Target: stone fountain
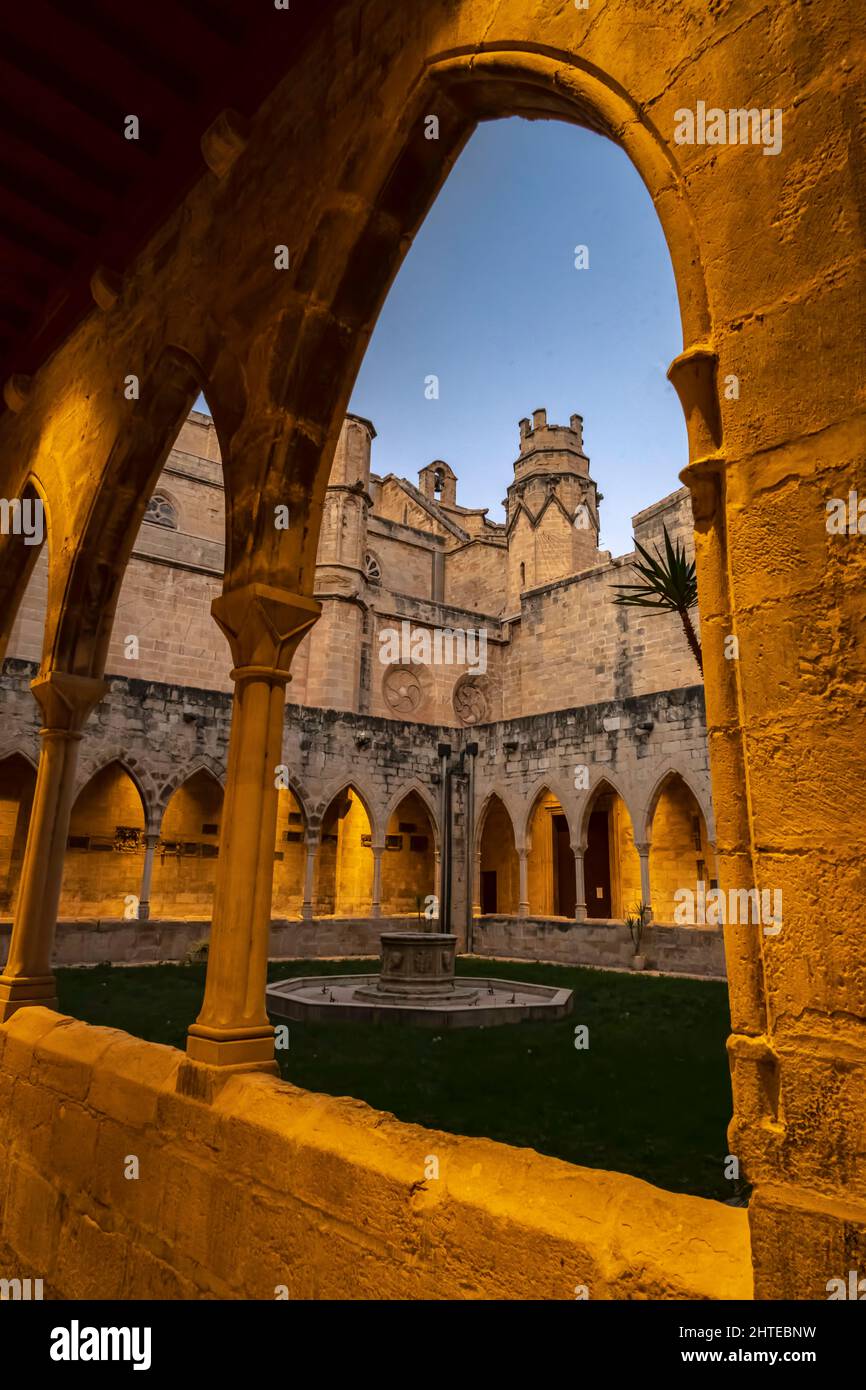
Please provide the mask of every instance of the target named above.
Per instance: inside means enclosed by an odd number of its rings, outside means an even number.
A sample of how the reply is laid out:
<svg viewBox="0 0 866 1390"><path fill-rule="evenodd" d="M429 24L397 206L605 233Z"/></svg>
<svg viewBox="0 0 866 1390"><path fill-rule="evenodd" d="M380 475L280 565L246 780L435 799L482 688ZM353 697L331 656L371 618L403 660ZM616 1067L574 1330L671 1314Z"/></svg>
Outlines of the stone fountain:
<svg viewBox="0 0 866 1390"><path fill-rule="evenodd" d="M517 981L470 977L455 978L456 935L448 933L410 931L381 934L381 969L379 975L310 976L275 982L267 987L268 1010L273 1016L299 1021L336 1019L366 1021L389 1020L438 1027L488 1026L530 1019L559 1018L571 1012L573 996L570 990Z"/></svg>

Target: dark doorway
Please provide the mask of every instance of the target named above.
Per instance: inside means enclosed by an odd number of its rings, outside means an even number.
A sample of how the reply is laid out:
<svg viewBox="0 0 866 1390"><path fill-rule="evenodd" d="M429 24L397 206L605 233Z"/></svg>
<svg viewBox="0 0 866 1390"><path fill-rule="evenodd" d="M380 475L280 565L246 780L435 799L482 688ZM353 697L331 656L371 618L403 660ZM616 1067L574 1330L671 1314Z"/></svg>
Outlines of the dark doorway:
<svg viewBox="0 0 866 1390"><path fill-rule="evenodd" d="M575 914L576 898L576 881L574 856L571 846L567 820L565 816L554 814L552 818L554 878L554 915L573 918Z"/></svg>
<svg viewBox="0 0 866 1390"><path fill-rule="evenodd" d="M608 919L612 916L609 833L609 814L606 809L592 812L590 816L584 865L587 917Z"/></svg>
<svg viewBox="0 0 866 1390"><path fill-rule="evenodd" d="M497 874L495 870L482 870L481 875L481 911L483 915L496 914L497 910Z"/></svg>

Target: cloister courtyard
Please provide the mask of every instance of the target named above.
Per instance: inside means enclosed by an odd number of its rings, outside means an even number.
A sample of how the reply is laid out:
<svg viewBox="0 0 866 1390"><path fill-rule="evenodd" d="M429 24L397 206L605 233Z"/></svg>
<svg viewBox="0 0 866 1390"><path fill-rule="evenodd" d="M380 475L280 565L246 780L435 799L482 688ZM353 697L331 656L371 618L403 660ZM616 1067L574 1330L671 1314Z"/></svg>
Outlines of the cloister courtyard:
<svg viewBox="0 0 866 1390"><path fill-rule="evenodd" d="M496 960L497 977L553 984L575 991L574 1015L558 1022L522 1023L482 1029L441 1030L389 1024L290 1023L288 1045L277 1052L283 1079L313 1091L358 1098L401 1119L433 1129L494 1139L589 1167L609 1167L674 1191L746 1204L744 1181L726 1175L726 1131L731 1105L730 1080L723 1047L729 1024L725 986L719 983ZM150 1041L180 1048L198 1007L206 966L195 964L146 967L100 967L58 971L60 1009L95 1025L121 1029ZM306 974L324 975L375 970L375 959L271 962L268 980ZM460 976L490 974L491 961L463 957L457 964ZM575 1028L587 1028L586 1045L575 1046Z"/></svg>
<svg viewBox="0 0 866 1390"><path fill-rule="evenodd" d="M866 954L862 924L866 553L854 503L866 493L864 170L858 155L866 39L862 14L844 0L672 0L540 5L524 0L320 0L314 5L167 0L148 7L42 2L9 10L0 164L10 172L0 223L0 1267L66 1301L491 1300L694 1303L823 1300L866 1268ZM315 978L316 1008L274 984Z"/></svg>

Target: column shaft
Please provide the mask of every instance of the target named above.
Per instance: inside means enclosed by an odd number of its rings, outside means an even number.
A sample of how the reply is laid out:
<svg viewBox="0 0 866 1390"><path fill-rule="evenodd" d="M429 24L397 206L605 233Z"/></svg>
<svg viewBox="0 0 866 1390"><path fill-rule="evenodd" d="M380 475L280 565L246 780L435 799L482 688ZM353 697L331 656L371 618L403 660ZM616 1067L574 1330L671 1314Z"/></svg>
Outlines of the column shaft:
<svg viewBox="0 0 866 1390"><path fill-rule="evenodd" d="M384 845L372 846L373 862L373 876L371 910L371 918L381 918L381 891L382 859L384 852Z"/></svg>
<svg viewBox="0 0 866 1390"><path fill-rule="evenodd" d="M188 1054L193 1060L244 1065L273 1061L273 1029L266 1014L265 997L273 876L273 852L278 806L275 770L281 760L285 681L267 673L251 675L239 673L235 689L220 850L213 911L205 995L202 1010L189 1031Z"/></svg>
<svg viewBox="0 0 866 1390"><path fill-rule="evenodd" d="M584 847L574 849L576 887L575 910L575 921L587 921L587 909L585 887L584 864Z"/></svg>
<svg viewBox="0 0 866 1390"><path fill-rule="evenodd" d="M159 833L146 833L145 838L145 853L140 890L138 916L139 920L147 920L150 915L150 898L155 849L159 839Z"/></svg>
<svg viewBox="0 0 866 1390"><path fill-rule="evenodd" d="M0 1021L6 1020L21 1006L37 1004L56 1008L56 991L51 962L73 796L82 725L107 688L103 681L54 671L32 682L31 688L46 721L40 732L41 746L38 771L8 960L0 981Z"/></svg>
<svg viewBox="0 0 866 1390"><path fill-rule="evenodd" d="M636 845L639 857L641 882L641 896L646 909L644 916L644 924L648 925L652 918L649 856L650 848L647 844Z"/></svg>
<svg viewBox="0 0 866 1390"><path fill-rule="evenodd" d="M528 873L527 850L523 848L518 851L519 859L519 893L518 916L524 918L529 917L528 884Z"/></svg>
<svg viewBox="0 0 866 1390"><path fill-rule="evenodd" d="M319 846L319 842L307 841L306 853L303 898L301 915L303 920L312 920L314 916L314 892L316 860Z"/></svg>
<svg viewBox="0 0 866 1390"><path fill-rule="evenodd" d="M472 856L473 871L472 894L472 912L474 916L481 916L481 867L482 857L479 849Z"/></svg>
<svg viewBox="0 0 866 1390"><path fill-rule="evenodd" d="M321 610L313 599L263 584L253 583L222 594L212 605L213 615L229 641L235 663L232 675L235 684L222 826L204 998L201 1013L188 1032L187 1053L191 1064L277 1071L273 1043L274 1030L267 1017L265 996L272 902L275 833L278 811L277 769L281 767L285 692L292 655ZM194 1089L199 1083L185 1071L178 1084Z"/></svg>

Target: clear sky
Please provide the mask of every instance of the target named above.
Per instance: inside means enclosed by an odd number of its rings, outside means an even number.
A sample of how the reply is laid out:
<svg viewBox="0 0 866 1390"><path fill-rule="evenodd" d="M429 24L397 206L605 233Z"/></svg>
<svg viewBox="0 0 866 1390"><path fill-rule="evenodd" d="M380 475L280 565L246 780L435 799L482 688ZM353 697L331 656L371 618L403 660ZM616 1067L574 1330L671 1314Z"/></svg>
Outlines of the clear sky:
<svg viewBox="0 0 866 1390"><path fill-rule="evenodd" d="M601 494L602 546L619 555L632 549L631 515L679 487L678 471L688 462L684 417L665 370L683 346L673 272L664 237L649 195L628 157L609 140L561 122L512 119L482 124L470 140L416 237L383 308L352 397L351 411L373 420L378 436L373 445L373 472L417 478L417 471L435 458L445 459L458 475L458 502L489 507L491 520L505 520L501 507L518 449L518 420L543 405L551 423L567 424L572 412L584 415L584 442ZM430 373L439 376L439 400L425 400L424 381ZM589 269L576 270L574 248L581 243L589 249Z"/></svg>
<svg viewBox="0 0 866 1390"><path fill-rule="evenodd" d="M417 483L417 471L436 458L446 460L458 475L458 502L488 508L491 520L504 521L501 505L518 451L518 419L546 406L549 423L566 424L572 412L584 416L584 445L601 494L601 546L618 555L632 550L631 516L681 486L677 475L689 460L682 409L664 373L683 343L673 273L662 230L646 189L626 155L609 140L561 122L512 119L482 124L471 138L420 230L383 307L353 393L350 410L374 422L373 469L380 476L392 471ZM425 378L439 376L439 400L425 399ZM588 247L589 269L575 269L575 247Z"/></svg>

